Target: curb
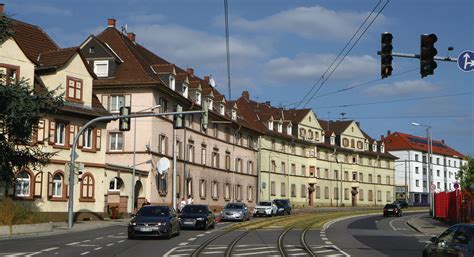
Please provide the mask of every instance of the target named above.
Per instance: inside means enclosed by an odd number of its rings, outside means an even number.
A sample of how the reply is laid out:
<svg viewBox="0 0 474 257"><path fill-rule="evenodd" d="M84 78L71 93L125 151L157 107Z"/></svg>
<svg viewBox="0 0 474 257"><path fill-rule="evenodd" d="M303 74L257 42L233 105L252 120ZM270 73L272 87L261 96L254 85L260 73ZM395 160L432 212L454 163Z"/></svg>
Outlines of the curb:
<svg viewBox="0 0 474 257"><path fill-rule="evenodd" d="M410 227L416 231L420 233L421 233L425 234L423 232L419 230L416 226L413 225L408 221L405 223Z"/></svg>

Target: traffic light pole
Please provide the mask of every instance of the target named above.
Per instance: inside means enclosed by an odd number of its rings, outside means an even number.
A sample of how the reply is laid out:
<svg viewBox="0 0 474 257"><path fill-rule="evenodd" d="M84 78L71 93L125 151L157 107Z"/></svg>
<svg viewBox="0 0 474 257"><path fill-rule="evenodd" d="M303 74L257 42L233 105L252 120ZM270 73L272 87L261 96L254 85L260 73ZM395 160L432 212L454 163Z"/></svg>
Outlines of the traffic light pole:
<svg viewBox="0 0 474 257"><path fill-rule="evenodd" d="M418 54L414 54L396 53L392 53L392 56L398 57L411 58L420 59L420 55ZM445 57L436 56L435 55L434 60L452 62L456 62L458 61L457 58ZM381 55L381 51L378 51L377 54L380 55Z"/></svg>
<svg viewBox="0 0 474 257"><path fill-rule="evenodd" d="M86 123L79 131L74 138L73 143L71 148L70 163L69 189L68 210L68 228L72 228L73 224L73 218L74 188L74 173L75 161L78 157L76 152L76 148L80 135L90 126L95 123L102 121L110 121L125 118L157 117L169 115L194 114L202 114L207 112L207 108L203 108L203 110L193 111L174 112L162 113L141 113L126 115L122 115L104 116L95 118ZM202 124L206 126L208 124Z"/></svg>

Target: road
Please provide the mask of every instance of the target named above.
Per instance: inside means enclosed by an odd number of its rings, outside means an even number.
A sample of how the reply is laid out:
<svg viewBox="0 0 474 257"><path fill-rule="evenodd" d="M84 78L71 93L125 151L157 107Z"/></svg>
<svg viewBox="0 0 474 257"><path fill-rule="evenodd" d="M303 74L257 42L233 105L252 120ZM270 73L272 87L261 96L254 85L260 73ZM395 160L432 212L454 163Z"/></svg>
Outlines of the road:
<svg viewBox="0 0 474 257"><path fill-rule="evenodd" d="M219 223L215 229L207 231L195 230L182 230L180 236L169 239L142 238L135 240L128 240L126 236L126 228L124 224L94 230L46 236L40 236L28 238L0 240L0 256L159 256L190 256L197 253L200 247L199 256L274 256L282 256L280 248L289 256L310 256L301 243L303 229L288 229L279 226L277 221L262 229L252 230L238 230L230 231L225 229L230 223ZM310 250L317 256L402 256L419 256L429 236L420 234L412 230L405 224L411 213L399 218L392 217L384 218L379 215L350 218L333 223L328 228L320 230L311 229L306 232L303 237Z"/></svg>

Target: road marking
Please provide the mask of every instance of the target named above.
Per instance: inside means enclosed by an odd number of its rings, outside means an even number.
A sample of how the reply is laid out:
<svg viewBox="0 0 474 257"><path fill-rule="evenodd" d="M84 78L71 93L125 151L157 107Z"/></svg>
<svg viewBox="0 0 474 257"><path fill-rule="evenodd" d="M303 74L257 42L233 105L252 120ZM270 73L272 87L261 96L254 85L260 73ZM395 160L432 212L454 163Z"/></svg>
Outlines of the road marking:
<svg viewBox="0 0 474 257"><path fill-rule="evenodd" d="M87 251L80 254L81 255L86 255L90 253L91 252Z"/></svg>
<svg viewBox="0 0 474 257"><path fill-rule="evenodd" d="M206 249L216 250L221 249L226 249L229 247L227 246L216 246L212 247L206 247Z"/></svg>
<svg viewBox="0 0 474 257"><path fill-rule="evenodd" d="M180 246L184 246L188 244L188 242L183 242L178 245Z"/></svg>
<svg viewBox="0 0 474 257"><path fill-rule="evenodd" d="M74 242L73 243L65 244L70 246L79 244L81 242Z"/></svg>
<svg viewBox="0 0 474 257"><path fill-rule="evenodd" d="M198 238L189 238L188 241L193 241L197 239Z"/></svg>
<svg viewBox="0 0 474 257"><path fill-rule="evenodd" d="M204 234L201 234L197 235L197 237L201 237L206 235Z"/></svg>
<svg viewBox="0 0 474 257"><path fill-rule="evenodd" d="M321 250L317 251L314 251L314 253L321 253L335 251L333 250Z"/></svg>
<svg viewBox="0 0 474 257"><path fill-rule="evenodd" d="M272 249L276 247L270 246L266 246L268 247L263 247L251 248L251 250L259 250L268 249ZM235 249L237 250L233 250L236 251L246 251L250 249Z"/></svg>
<svg viewBox="0 0 474 257"><path fill-rule="evenodd" d="M33 253L26 255L25 256L25 257L28 256L32 256L43 253L41 252L33 252ZM18 255L14 254L16 255L6 255L9 256L16 256L14 257L19 256L20 256L22 255Z"/></svg>
<svg viewBox="0 0 474 257"><path fill-rule="evenodd" d="M212 233L212 231L205 231L207 232L203 232L206 234Z"/></svg>
<svg viewBox="0 0 474 257"><path fill-rule="evenodd" d="M53 248L49 248L41 250L39 251L45 252L55 250L60 248L58 247L51 247Z"/></svg>
<svg viewBox="0 0 474 257"><path fill-rule="evenodd" d="M174 251L176 252L183 252L192 251L195 249L189 248L187 249L178 249Z"/></svg>
<svg viewBox="0 0 474 257"><path fill-rule="evenodd" d="M122 232L120 233L118 233L118 235L122 235L126 233Z"/></svg>
<svg viewBox="0 0 474 257"><path fill-rule="evenodd" d="M121 243L125 241L126 240L121 240L116 243Z"/></svg>
<svg viewBox="0 0 474 257"><path fill-rule="evenodd" d="M400 217L395 219L394 219L389 222L390 227L391 227L394 231L399 230L393 226L392 222L396 221L397 220L402 218Z"/></svg>
<svg viewBox="0 0 474 257"><path fill-rule="evenodd" d="M114 243L110 243L105 246L110 246L114 245Z"/></svg>
<svg viewBox="0 0 474 257"><path fill-rule="evenodd" d="M102 249L102 247L98 247L93 249L96 250L96 251Z"/></svg>
<svg viewBox="0 0 474 257"><path fill-rule="evenodd" d="M321 237L323 241L328 241L328 238L326 237Z"/></svg>
<svg viewBox="0 0 474 257"><path fill-rule="evenodd" d="M240 253L237 255L242 256L252 255L263 254L275 252L280 252L276 250L270 250L268 251L253 252L249 253Z"/></svg>
<svg viewBox="0 0 474 257"><path fill-rule="evenodd" d="M325 244L329 244L329 245L333 243L329 241L325 241Z"/></svg>
<svg viewBox="0 0 474 257"><path fill-rule="evenodd" d="M305 252L301 253L296 253L290 254L290 256L294 256L307 255L307 253ZM299 248L298 250L300 250Z"/></svg>
<svg viewBox="0 0 474 257"><path fill-rule="evenodd" d="M86 240L82 241L83 243L92 241L90 240Z"/></svg>
<svg viewBox="0 0 474 257"><path fill-rule="evenodd" d="M98 238L94 238L97 240L103 239L105 237L96 237Z"/></svg>

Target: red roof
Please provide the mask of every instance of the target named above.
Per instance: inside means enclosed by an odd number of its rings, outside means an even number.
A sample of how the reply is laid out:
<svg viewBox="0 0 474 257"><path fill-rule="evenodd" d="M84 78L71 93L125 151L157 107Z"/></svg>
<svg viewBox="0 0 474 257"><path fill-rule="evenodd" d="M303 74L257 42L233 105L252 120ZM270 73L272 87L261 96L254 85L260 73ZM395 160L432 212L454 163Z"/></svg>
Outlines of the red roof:
<svg viewBox="0 0 474 257"><path fill-rule="evenodd" d="M390 134L384 139L385 147L387 151L402 150L415 150L424 152L428 152L428 142L427 138L412 135L399 132L395 132ZM445 141L440 141L432 140L432 147L433 153L441 155L461 158L465 158L463 154L450 147L443 142Z"/></svg>

